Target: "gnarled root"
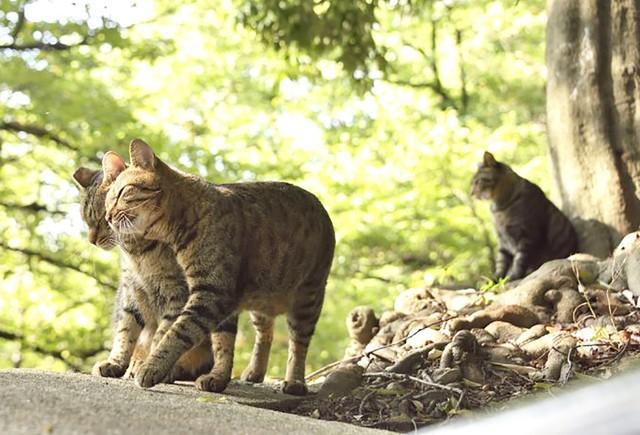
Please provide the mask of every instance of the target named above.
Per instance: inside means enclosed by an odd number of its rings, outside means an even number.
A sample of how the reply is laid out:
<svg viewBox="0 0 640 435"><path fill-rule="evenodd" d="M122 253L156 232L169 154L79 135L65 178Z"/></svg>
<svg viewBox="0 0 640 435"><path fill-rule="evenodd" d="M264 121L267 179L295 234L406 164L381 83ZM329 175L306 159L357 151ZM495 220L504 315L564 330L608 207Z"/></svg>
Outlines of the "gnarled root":
<svg viewBox="0 0 640 435"><path fill-rule="evenodd" d="M344 358L349 358L361 354L365 347L378 332L379 328L378 324L378 320L373 309L367 306L359 306L352 310L347 317L346 322L349 336L351 340L345 352Z"/></svg>
<svg viewBox="0 0 640 435"><path fill-rule="evenodd" d="M442 382L446 378L450 383L453 379L447 379L452 369L458 369L461 377L480 384L484 383L483 357L481 349L474 335L470 331L464 330L456 333L451 342L445 348L441 357L439 369L434 371L434 378Z"/></svg>
<svg viewBox="0 0 640 435"><path fill-rule="evenodd" d="M607 315L623 315L627 314L631 311L631 307L628 302L624 302L620 300L621 294L607 289L594 288L590 288L585 291L585 295L589 298L592 307L596 314Z"/></svg>
<svg viewBox="0 0 640 435"><path fill-rule="evenodd" d="M492 335L497 343L505 343L509 342L514 341L523 333L524 329L507 322L501 321L494 321L485 327L485 331Z"/></svg>
<svg viewBox="0 0 640 435"><path fill-rule="evenodd" d="M475 328L484 328L492 322L497 321L507 322L515 326L530 327L540 322L539 317L532 311L520 305L508 305L480 310L464 318L454 319L449 323L449 329L453 332Z"/></svg>
<svg viewBox="0 0 640 435"><path fill-rule="evenodd" d="M573 351L574 351L576 344L576 339L568 334L564 334L556 338L547 358L547 361L543 370L543 376L546 381L557 381L563 383L567 381L571 375Z"/></svg>
<svg viewBox="0 0 640 435"><path fill-rule="evenodd" d="M556 320L561 323L571 323L575 320L574 315L576 315L576 308L585 301L584 297L574 289L569 287L564 287L564 288L549 290L545 295L545 299L553 304L556 315Z"/></svg>
<svg viewBox="0 0 640 435"><path fill-rule="evenodd" d="M571 374L571 369L573 354L577 341L568 332L559 332L545 335L538 339L522 345L521 347L529 357L534 358L542 356L548 352L547 360L544 368L537 377L544 380L555 382L555 381L566 382Z"/></svg>
<svg viewBox="0 0 640 435"><path fill-rule="evenodd" d="M406 314L391 310L383 312L380 317L379 322L379 327L382 328L390 324L407 317Z"/></svg>

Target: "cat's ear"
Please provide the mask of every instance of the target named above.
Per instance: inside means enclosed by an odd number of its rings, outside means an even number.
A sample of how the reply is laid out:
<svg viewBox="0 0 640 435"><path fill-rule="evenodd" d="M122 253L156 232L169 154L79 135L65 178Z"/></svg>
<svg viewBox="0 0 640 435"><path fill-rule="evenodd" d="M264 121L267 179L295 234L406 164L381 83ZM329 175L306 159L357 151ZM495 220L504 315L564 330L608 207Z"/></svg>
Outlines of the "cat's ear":
<svg viewBox="0 0 640 435"><path fill-rule="evenodd" d="M83 188L87 188L91 183L95 175L100 171L88 169L84 167L80 167L74 172L73 177L78 184Z"/></svg>
<svg viewBox="0 0 640 435"><path fill-rule="evenodd" d="M155 169L155 156L153 151L149 145L140 139L134 139L130 144L129 148L131 165L135 166L140 167L151 171Z"/></svg>
<svg viewBox="0 0 640 435"><path fill-rule="evenodd" d="M126 169L126 164L124 160L116 153L112 151L107 151L103 157L102 162L102 168L104 176L103 183L109 183L113 181L118 175Z"/></svg>
<svg viewBox="0 0 640 435"><path fill-rule="evenodd" d="M494 167L498 166L498 163L495 158L490 152L486 151L485 150L483 157L483 165L486 166L490 167Z"/></svg>

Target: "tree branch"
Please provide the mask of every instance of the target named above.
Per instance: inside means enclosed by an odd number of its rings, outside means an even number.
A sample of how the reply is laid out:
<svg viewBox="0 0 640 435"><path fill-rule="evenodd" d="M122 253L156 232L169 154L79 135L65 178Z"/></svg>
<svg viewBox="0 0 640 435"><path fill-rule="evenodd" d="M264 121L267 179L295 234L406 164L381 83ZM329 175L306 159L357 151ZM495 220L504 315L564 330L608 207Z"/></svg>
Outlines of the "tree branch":
<svg viewBox="0 0 640 435"><path fill-rule="evenodd" d="M426 56L426 59L430 61L431 67L434 77L434 84L436 88L436 92L441 95L445 92L440 79L438 64L437 47L437 20L431 18L431 54L430 58Z"/></svg>
<svg viewBox="0 0 640 435"><path fill-rule="evenodd" d="M31 343L25 339L24 335L3 330L0 330L0 339L20 342L22 346L32 351L59 359L75 371L82 371L81 367L75 364L65 357L63 351L60 351L52 349L48 349L35 343ZM81 351L72 355L83 360L92 357L105 350L103 346L99 348L91 349Z"/></svg>
<svg viewBox="0 0 640 435"><path fill-rule="evenodd" d="M67 50L81 46L88 45L90 37L86 35L81 41L76 44L66 44L59 42L49 43L38 41L33 42L25 44L17 44L15 41L10 44L0 45L0 49L5 50L27 51L30 50L53 51L62 51Z"/></svg>
<svg viewBox="0 0 640 435"><path fill-rule="evenodd" d="M45 212L52 215L56 215L61 216L66 215L66 212L59 210L50 210L45 206L41 204L33 202L30 204L17 204L2 202L0 202L0 206L8 208L15 209L22 211L33 212Z"/></svg>
<svg viewBox="0 0 640 435"><path fill-rule="evenodd" d="M465 114L467 112L469 101L469 96L467 91L466 76L466 72L464 67L464 63L463 54L461 47L462 43L462 30L456 28L455 33L456 48L458 57L459 70L461 85L460 93L461 105L461 114Z"/></svg>
<svg viewBox="0 0 640 435"><path fill-rule="evenodd" d="M433 82L414 82L410 80L398 79L385 78L384 80L389 83L396 85L410 87L418 89L429 89L439 96L441 100L440 106L442 109L451 108L458 110L458 106L453 98L443 89Z"/></svg>
<svg viewBox="0 0 640 435"><path fill-rule="evenodd" d="M4 122L0 122L0 130L3 130L18 133L22 132L36 137L48 139L59 145L64 147L73 151L78 151L78 149L70 143L47 129L42 127L30 124L24 124L12 121L6 121Z"/></svg>
<svg viewBox="0 0 640 435"><path fill-rule="evenodd" d="M436 48L437 46L437 20L431 20L432 25L431 40L431 48L432 54L428 53L423 49L404 40L403 45L411 48L420 54L429 65L433 75L433 80L428 82L415 82L411 80L385 78L385 81L393 84L410 87L430 89L441 98L441 108L445 109L450 107L458 110L458 106L455 100L443 86L440 78Z"/></svg>
<svg viewBox="0 0 640 435"><path fill-rule="evenodd" d="M23 29L26 22L25 7L32 0L25 0L20 5L16 12L18 15L18 19L10 34L13 41L9 44L0 45L0 49L23 51L33 50L52 51L60 51L67 50L84 45L87 45L92 35L90 34L84 35L81 41L75 44L65 44L60 42L50 43L39 41L21 44L17 43L18 36Z"/></svg>
<svg viewBox="0 0 640 435"><path fill-rule="evenodd" d="M115 291L117 287L111 283L104 281L99 278L80 268L79 266L67 263L39 252L24 248L20 248L12 247L3 242L0 242L0 247L4 248L8 250L41 260L60 268L64 268L72 270L94 279L98 283Z"/></svg>
<svg viewBox="0 0 640 435"><path fill-rule="evenodd" d="M359 270L360 278L364 279L368 279L377 280L385 283L392 284L399 284L400 282L396 280L391 279L377 275L371 273L367 273Z"/></svg>
<svg viewBox="0 0 640 435"><path fill-rule="evenodd" d="M18 35L22 29L24 25L25 21L25 13L24 9L27 2L23 2L25 3L22 3L17 13L18 13L18 20L15 25L10 35L11 36L13 41L15 42L17 38Z"/></svg>

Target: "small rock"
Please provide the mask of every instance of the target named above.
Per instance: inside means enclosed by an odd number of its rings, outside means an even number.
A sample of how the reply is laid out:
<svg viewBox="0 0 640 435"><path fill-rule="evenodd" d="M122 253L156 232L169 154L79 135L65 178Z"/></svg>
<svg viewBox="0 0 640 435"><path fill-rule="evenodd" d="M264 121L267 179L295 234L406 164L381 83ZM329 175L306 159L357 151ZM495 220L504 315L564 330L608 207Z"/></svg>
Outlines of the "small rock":
<svg viewBox="0 0 640 435"><path fill-rule="evenodd" d="M319 390L318 394L324 396L332 395L337 396L344 396L359 386L362 382L362 376L364 369L360 366L356 364L342 364L329 374Z"/></svg>
<svg viewBox="0 0 640 435"><path fill-rule="evenodd" d="M421 348L430 343L448 341L450 337L448 337L439 331L432 328L425 328L420 330L417 328L412 331L408 332L410 337L405 343L412 348L416 349ZM415 333L416 334L412 336L410 335ZM415 331L418 330L417 334Z"/></svg>
<svg viewBox="0 0 640 435"><path fill-rule="evenodd" d="M438 303L426 288L413 288L404 291L396 298L394 306L394 311L406 314L412 314L427 310L433 310L438 307Z"/></svg>
<svg viewBox="0 0 640 435"><path fill-rule="evenodd" d="M458 382L462 379L462 373L459 367L452 368L439 368L434 370L432 374L433 379L437 383L444 384L448 384Z"/></svg>

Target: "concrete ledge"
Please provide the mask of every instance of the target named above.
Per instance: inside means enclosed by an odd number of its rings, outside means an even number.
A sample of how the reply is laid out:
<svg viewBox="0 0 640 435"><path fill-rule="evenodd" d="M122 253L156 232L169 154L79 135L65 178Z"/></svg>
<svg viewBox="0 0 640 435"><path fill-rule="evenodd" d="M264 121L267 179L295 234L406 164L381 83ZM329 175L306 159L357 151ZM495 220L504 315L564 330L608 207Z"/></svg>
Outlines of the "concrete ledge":
<svg viewBox="0 0 640 435"><path fill-rule="evenodd" d="M21 369L0 371L0 434L27 434L42 433L65 434L203 434L272 434L293 433L316 434L377 434L389 432L362 428L342 423L317 420L274 411L269 409L289 409L299 403L300 398L285 395L265 386L254 386L234 382L223 394L203 393L188 385L161 385L149 390L140 389L130 380L99 378L83 374L57 373Z"/></svg>

